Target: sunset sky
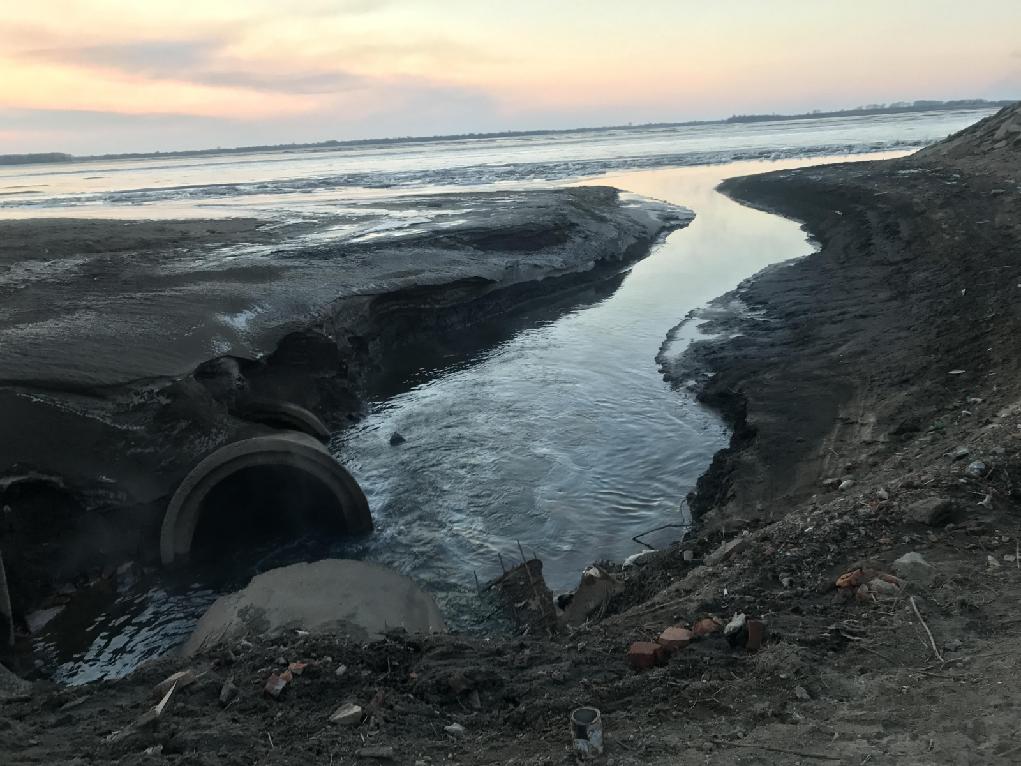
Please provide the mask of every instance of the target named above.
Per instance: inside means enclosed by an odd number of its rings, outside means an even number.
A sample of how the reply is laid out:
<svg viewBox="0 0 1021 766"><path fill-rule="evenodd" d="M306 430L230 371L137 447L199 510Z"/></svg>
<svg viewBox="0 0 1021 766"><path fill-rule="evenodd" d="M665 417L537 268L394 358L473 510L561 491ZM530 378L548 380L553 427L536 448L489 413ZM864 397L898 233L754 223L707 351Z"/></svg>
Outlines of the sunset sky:
<svg viewBox="0 0 1021 766"><path fill-rule="evenodd" d="M561 127L725 117L734 113L808 110L899 100L1021 97L1021 3L1017 0L857 0L853 2L809 0L513 0L47 0L0 0L0 153L36 151L101 152L191 148L362 137Z"/></svg>

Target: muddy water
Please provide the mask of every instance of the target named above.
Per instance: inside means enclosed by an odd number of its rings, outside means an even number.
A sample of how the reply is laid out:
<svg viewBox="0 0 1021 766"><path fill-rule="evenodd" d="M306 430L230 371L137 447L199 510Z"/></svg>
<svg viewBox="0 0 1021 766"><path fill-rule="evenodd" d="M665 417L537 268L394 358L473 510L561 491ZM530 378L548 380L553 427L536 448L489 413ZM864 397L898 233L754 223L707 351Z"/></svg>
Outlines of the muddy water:
<svg viewBox="0 0 1021 766"><path fill-rule="evenodd" d="M631 538L665 524L675 525L640 539L658 546L680 538L688 518L681 500L728 437L718 418L664 382L654 360L669 330L689 311L731 288L741 279L771 263L811 252L803 231L791 221L738 205L713 190L723 177L810 163L790 161L634 172L598 179L619 188L691 207L698 216L690 226L671 235L629 273L613 293L551 319L540 320L487 350L464 357L454 350L445 368L408 371L405 391L377 400L367 421L336 438L334 450L366 490L377 524L376 534L360 545L342 547L335 552L384 562L428 584L450 613L471 615L475 573L482 581L500 573L500 562L519 558L519 547L542 558L551 588L564 590L576 584L581 570L596 559L618 560L644 548ZM388 439L396 430L408 441L392 447ZM674 341L669 353L678 353L684 344Z"/></svg>
<svg viewBox="0 0 1021 766"><path fill-rule="evenodd" d="M312 542L269 553L261 568L328 553L382 562L414 577L436 594L454 626L469 628L482 620L474 580L492 578L523 549L544 559L548 582L557 590L574 586L581 568L598 559L620 559L643 548L631 538L657 527L671 525L640 539L659 547L681 537L688 519L681 500L728 437L719 418L664 382L654 361L670 329L686 314L768 264L806 254L812 250L798 224L735 204L713 190L727 176L820 163L817 158L642 171L597 178L599 182L689 207L697 213L693 224L672 234L622 278L493 327L481 327L444 345L408 353L381 384L367 420L334 438L333 450L367 491L377 531L365 540L328 547ZM37 644L56 678L73 683L125 674L138 663L179 643L214 594L201 581L171 588L166 582L128 587L74 628L73 649L66 640L67 628L42 634ZM679 333L668 352L679 353L690 333ZM388 441L395 430L408 440L395 448Z"/></svg>

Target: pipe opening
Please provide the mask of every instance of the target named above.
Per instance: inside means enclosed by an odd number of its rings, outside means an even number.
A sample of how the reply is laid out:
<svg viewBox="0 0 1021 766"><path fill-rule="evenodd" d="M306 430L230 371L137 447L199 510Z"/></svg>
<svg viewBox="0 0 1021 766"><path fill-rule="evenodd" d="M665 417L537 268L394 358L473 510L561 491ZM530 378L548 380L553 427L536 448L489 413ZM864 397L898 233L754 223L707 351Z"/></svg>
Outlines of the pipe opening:
<svg viewBox="0 0 1021 766"><path fill-rule="evenodd" d="M345 531L344 510L335 493L318 478L299 468L283 465L264 465L239 469L212 487L199 506L191 553L192 560L199 564L242 556L247 553L265 551L273 546L305 538L324 541L335 538Z"/></svg>

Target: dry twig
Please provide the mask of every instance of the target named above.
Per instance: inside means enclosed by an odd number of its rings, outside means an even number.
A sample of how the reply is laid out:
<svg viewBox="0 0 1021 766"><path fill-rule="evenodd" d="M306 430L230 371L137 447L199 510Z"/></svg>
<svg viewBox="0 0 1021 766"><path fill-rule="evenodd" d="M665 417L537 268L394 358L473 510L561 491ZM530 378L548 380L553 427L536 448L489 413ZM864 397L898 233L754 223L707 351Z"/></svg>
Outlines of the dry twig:
<svg viewBox="0 0 1021 766"><path fill-rule="evenodd" d="M924 619L921 615L917 607L914 596L908 597L914 612L928 636L931 647L936 657L941 663L945 663L945 661L938 649L932 633Z"/></svg>

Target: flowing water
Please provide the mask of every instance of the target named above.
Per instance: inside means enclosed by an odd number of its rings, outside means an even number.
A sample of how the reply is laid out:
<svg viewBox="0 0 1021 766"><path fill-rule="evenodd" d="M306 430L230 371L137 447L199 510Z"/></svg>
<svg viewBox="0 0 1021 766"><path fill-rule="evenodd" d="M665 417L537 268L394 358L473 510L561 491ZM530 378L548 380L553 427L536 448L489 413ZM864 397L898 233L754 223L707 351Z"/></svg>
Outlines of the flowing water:
<svg viewBox="0 0 1021 766"><path fill-rule="evenodd" d="M779 155L804 154L808 157L634 170L601 175L597 182L689 207L697 214L690 226L671 234L623 277L494 326L476 328L455 342L407 357L379 390L365 421L335 436L331 447L367 491L377 530L365 540L333 546L328 553L378 561L411 575L435 593L456 627L470 627L480 621L474 578L489 579L522 550L542 557L548 581L556 589L572 588L584 566L601 559L620 559L643 548L632 537L669 525L640 539L658 547L682 536L688 518L680 502L728 436L718 417L663 381L655 360L669 332L684 316L768 264L807 254L812 248L797 223L736 204L714 190L723 177L851 158L806 149L795 131L795 147ZM200 581L175 586L161 582L126 591L81 623L72 648L62 636L43 633L37 642L50 672L69 683L119 675L180 641L214 594ZM922 134L927 142L957 127L941 119L898 123L874 139L885 147L910 145ZM108 189L101 201L71 203L125 214ZM295 550L272 552L266 566L309 552L300 544ZM180 211L179 190L156 206L167 215ZM676 355L697 330L677 334L665 352ZM780 126L768 140L769 152L789 126ZM408 440L395 448L388 439L397 430ZM302 198L283 207L326 203ZM841 143L816 134L819 147ZM617 147L620 156L633 149L625 143ZM879 129L863 121L864 135ZM197 209L210 205L211 192Z"/></svg>

